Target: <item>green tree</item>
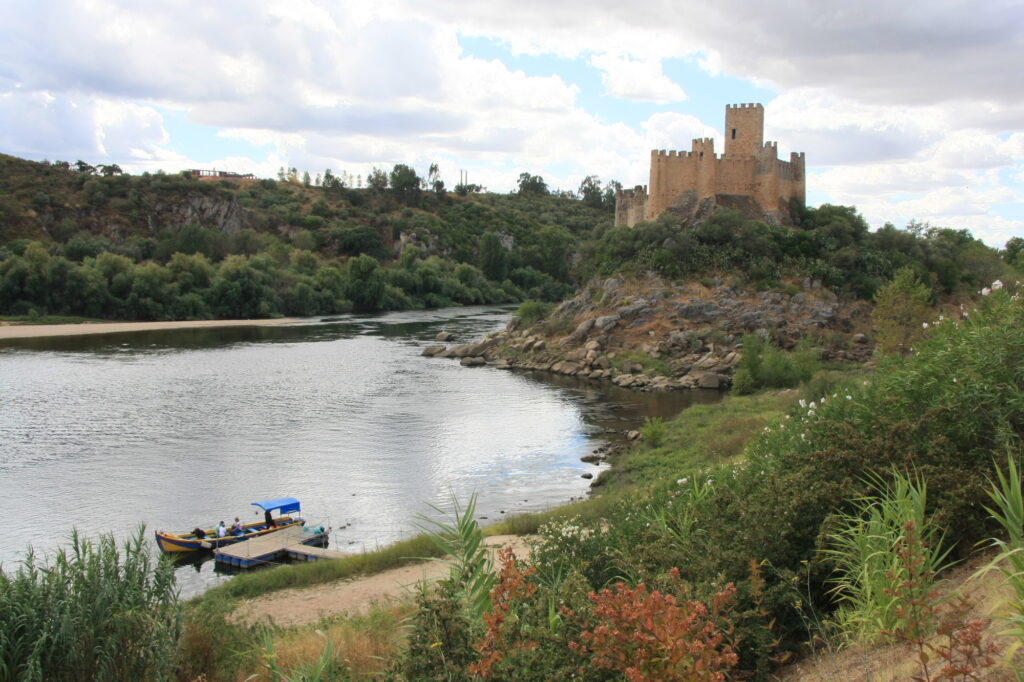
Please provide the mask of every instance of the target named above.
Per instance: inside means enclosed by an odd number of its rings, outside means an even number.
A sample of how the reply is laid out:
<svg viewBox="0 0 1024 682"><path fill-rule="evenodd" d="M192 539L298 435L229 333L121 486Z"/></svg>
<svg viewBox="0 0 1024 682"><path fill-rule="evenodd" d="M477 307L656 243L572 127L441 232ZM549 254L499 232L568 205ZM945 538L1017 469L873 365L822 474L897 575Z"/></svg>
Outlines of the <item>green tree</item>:
<svg viewBox="0 0 1024 682"><path fill-rule="evenodd" d="M173 255L167 265L167 270L177 285L181 293L197 292L207 289L211 284L215 270L207 257L200 253L192 254L179 253Z"/></svg>
<svg viewBox="0 0 1024 682"><path fill-rule="evenodd" d="M900 269L891 281L879 289L874 297L875 307L872 313L872 320L875 326L877 347L882 354L898 353L902 355L909 353L914 343L923 337L931 310L931 292L928 287L921 283L915 270L909 266Z"/></svg>
<svg viewBox="0 0 1024 682"><path fill-rule="evenodd" d="M230 255L222 262L209 292L209 299L216 316L230 319L268 317L280 312L282 302L270 285L271 279L270 275L265 269L267 263L239 255Z"/></svg>
<svg viewBox="0 0 1024 682"><path fill-rule="evenodd" d="M492 232L485 232L480 239L480 267L486 277L494 282L502 282L508 275L508 256L498 236Z"/></svg>
<svg viewBox="0 0 1024 682"><path fill-rule="evenodd" d="M581 183L578 192L580 198L584 204L593 208L601 208L603 205L603 194L600 179L597 175L588 175Z"/></svg>
<svg viewBox="0 0 1024 682"><path fill-rule="evenodd" d="M538 243L541 255L540 270L561 281L568 281L569 249L572 239L568 232L556 227L548 226L541 229L538 235Z"/></svg>
<svg viewBox="0 0 1024 682"><path fill-rule="evenodd" d="M1024 238L1018 237L1013 237L1006 242L1005 247L1001 254L1006 263L1020 267L1020 255L1024 250Z"/></svg>
<svg viewBox="0 0 1024 682"><path fill-rule="evenodd" d="M388 174L381 169L374 167L367 177L366 181L369 188L379 194L383 194L386 190L388 186Z"/></svg>
<svg viewBox="0 0 1024 682"><path fill-rule="evenodd" d="M347 294L349 299L353 302L357 309L364 310L378 310L384 295L386 283L383 271L380 269L378 261L371 256L364 254L351 259L348 263L348 272L349 278Z"/></svg>
<svg viewBox="0 0 1024 682"><path fill-rule="evenodd" d="M389 179L392 191L400 202L408 206L418 206L419 204L422 181L411 167L404 164L396 164L390 174Z"/></svg>
<svg viewBox="0 0 1024 682"><path fill-rule="evenodd" d="M545 196L549 194L548 186L542 177L538 175L532 175L526 171L520 174L518 181L518 194L525 196Z"/></svg>

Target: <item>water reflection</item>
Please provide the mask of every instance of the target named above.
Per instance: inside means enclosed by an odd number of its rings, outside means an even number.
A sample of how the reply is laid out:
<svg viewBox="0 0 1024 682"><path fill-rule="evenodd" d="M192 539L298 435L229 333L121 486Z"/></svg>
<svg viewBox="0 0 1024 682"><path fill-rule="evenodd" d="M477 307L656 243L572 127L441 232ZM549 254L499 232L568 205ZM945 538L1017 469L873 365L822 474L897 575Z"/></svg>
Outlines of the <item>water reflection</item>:
<svg viewBox="0 0 1024 682"><path fill-rule="evenodd" d="M719 399L717 393L644 394L573 378L481 368L469 370L450 360L419 356L442 329L466 343L504 325L508 309L481 307L365 316L264 327L237 327L19 340L0 351L0 497L33 501L32 523L0 525L0 563L17 561L31 542L43 551L66 539L73 525L90 534L106 530L126 537L140 521L154 528L181 530L253 513L251 500L290 495L301 498L308 520L333 526L332 547L343 549L373 548L410 535L415 515L478 491L480 516L542 509L586 493L588 483L580 474L597 469L578 460L645 416L669 416L689 404ZM194 594L226 577L209 561L178 569L184 595ZM42 541L36 528L49 529Z"/></svg>

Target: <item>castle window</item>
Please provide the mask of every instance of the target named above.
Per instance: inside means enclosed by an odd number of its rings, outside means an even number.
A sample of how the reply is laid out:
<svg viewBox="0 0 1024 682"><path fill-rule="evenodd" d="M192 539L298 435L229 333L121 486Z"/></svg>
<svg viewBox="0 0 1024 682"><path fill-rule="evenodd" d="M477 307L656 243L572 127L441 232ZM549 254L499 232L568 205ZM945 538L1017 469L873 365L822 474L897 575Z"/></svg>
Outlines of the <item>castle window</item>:
<svg viewBox="0 0 1024 682"><path fill-rule="evenodd" d="M702 150L699 154L699 158L703 159L704 153Z"/></svg>
<svg viewBox="0 0 1024 682"><path fill-rule="evenodd" d="M731 131L731 137L732 139L736 139L737 133L737 129L735 128L734 127Z"/></svg>

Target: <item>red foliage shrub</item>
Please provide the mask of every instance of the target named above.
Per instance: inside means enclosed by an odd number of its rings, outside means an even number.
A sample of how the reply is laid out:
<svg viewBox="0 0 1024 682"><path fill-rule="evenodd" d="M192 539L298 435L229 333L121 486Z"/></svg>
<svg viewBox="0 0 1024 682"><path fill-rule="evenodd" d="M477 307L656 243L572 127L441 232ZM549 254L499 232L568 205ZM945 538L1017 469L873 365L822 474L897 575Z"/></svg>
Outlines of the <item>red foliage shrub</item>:
<svg viewBox="0 0 1024 682"><path fill-rule="evenodd" d="M737 592L732 582L711 600L710 607L698 601L677 600L673 595L655 591L648 593L644 584L631 588L619 582L614 589L588 595L594 605L593 624L581 632L581 642L570 642L571 649L582 655L589 654L590 662L595 666L620 672L631 682L657 681L666 682L687 680L716 681L725 680L724 672L737 664L739 658L724 638L732 629L723 613ZM674 582L679 586L679 571L673 568L671 574Z"/></svg>

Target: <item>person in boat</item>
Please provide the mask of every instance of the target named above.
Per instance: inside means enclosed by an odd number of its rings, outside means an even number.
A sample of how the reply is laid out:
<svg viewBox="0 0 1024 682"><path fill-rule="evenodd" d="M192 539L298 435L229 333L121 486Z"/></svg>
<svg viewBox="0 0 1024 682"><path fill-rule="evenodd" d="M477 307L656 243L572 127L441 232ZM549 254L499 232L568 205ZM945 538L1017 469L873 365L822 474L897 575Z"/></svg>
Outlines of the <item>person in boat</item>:
<svg viewBox="0 0 1024 682"><path fill-rule="evenodd" d="M276 528L277 525L270 510L269 509L265 511L265 522L267 528Z"/></svg>
<svg viewBox="0 0 1024 682"><path fill-rule="evenodd" d="M197 539L202 539L206 537L206 531L198 527L193 530L193 534Z"/></svg>
<svg viewBox="0 0 1024 682"><path fill-rule="evenodd" d="M226 526L224 521L222 520L217 528L217 537L222 538L226 536L227 532Z"/></svg>
<svg viewBox="0 0 1024 682"><path fill-rule="evenodd" d="M232 526L232 533L235 535L242 535L244 532L244 528L242 523L238 517L236 517Z"/></svg>

